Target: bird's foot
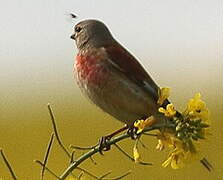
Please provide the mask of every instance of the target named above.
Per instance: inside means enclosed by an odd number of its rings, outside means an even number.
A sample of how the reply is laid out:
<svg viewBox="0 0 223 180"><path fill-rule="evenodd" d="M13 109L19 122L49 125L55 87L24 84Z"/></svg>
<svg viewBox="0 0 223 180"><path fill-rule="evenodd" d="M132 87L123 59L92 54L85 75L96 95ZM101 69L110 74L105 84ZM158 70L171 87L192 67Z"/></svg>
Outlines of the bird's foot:
<svg viewBox="0 0 223 180"><path fill-rule="evenodd" d="M135 126L131 127L127 130L127 133L131 138L132 139L134 140L138 138L139 136L137 133L137 127L133 127Z"/></svg>
<svg viewBox="0 0 223 180"><path fill-rule="evenodd" d="M139 129L138 124L139 123L136 124L137 121L138 123L138 120L136 120L133 125L128 128L127 133L131 138L131 139L135 140L140 136L138 132ZM144 116L139 119L143 120L141 123L141 124L148 119L148 116Z"/></svg>
<svg viewBox="0 0 223 180"><path fill-rule="evenodd" d="M108 145L108 142L111 138L127 129L128 129L128 125L126 125L120 129L117 130L110 134L106 136L101 137L99 141L99 153L102 154L104 153L101 151L107 151L111 149L111 147L112 146Z"/></svg>
<svg viewBox="0 0 223 180"><path fill-rule="evenodd" d="M103 155L103 151L108 151L112 148L111 147L107 142L112 138L109 136L102 136L99 140L99 152L102 156Z"/></svg>

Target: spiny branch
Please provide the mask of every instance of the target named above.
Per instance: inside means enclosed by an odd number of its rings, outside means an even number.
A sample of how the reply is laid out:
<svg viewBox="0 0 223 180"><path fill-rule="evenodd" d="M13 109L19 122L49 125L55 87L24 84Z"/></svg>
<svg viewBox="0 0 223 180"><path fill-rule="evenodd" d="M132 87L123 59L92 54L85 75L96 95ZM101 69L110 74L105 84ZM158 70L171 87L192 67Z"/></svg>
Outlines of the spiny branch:
<svg viewBox="0 0 223 180"><path fill-rule="evenodd" d="M84 161L89 158L93 155L97 153L99 153L100 149L98 144L97 146L87 152L81 156L74 162L64 171L60 177L61 180L63 180L67 177L68 177L70 173ZM163 128L171 128L175 125L171 124L163 123L161 124L156 124L145 129L144 128L143 132L153 131L152 130ZM130 135L126 133L121 135L120 135L107 141L107 145L109 146L113 145L118 142L130 137Z"/></svg>
<svg viewBox="0 0 223 180"><path fill-rule="evenodd" d="M66 154L70 159L71 164L72 164L78 161L74 159L74 151L70 154L69 152L63 144L59 136L59 134L57 128L56 121L51 107L49 103L48 106L48 108L51 119L51 120L53 127L54 132L56 139L57 140L59 145ZM111 173L100 176L102 177L97 177L97 176L91 173L87 170L83 169L84 168L78 167L76 165L75 169L77 169L81 171L81 174L76 178L80 178L82 175L84 173L90 176L95 179L100 180L118 180L130 174L131 172L129 171L120 176L113 178L105 178L106 176L110 174ZM44 166L46 170L52 174L54 176L60 179L62 179L61 178L57 176L54 172L45 166L43 165L45 164L40 161L36 160L35 162L36 162L42 166ZM86 150L91 150L97 147L99 145L94 145L96 146L86 147L82 148L77 146L72 146L73 149ZM85 159L90 159L94 164L97 163L93 160L92 156L90 156ZM72 171L70 171L68 175L70 175L74 176L72 173Z"/></svg>

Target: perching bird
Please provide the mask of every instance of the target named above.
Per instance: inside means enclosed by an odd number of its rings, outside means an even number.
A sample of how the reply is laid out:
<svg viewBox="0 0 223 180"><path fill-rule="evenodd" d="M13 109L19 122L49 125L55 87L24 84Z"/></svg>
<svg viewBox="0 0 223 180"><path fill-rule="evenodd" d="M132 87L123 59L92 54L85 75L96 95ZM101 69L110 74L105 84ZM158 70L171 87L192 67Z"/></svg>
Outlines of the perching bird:
<svg viewBox="0 0 223 180"><path fill-rule="evenodd" d="M161 106L157 103L159 96L159 88L146 71L133 55L132 55L114 39L107 27L101 22L97 20L84 20L77 24L74 29L74 34L70 37L75 40L78 49L78 53L76 57L74 67L76 80L83 93L87 95L91 101L103 110L118 120L127 124L129 128L133 127L135 120L148 118L147 117L156 115L160 106L165 107L171 102L166 99ZM210 171L212 167L205 158L206 161L201 160L202 164ZM110 149L106 146L106 150ZM113 132L109 137L114 134ZM101 149L102 152L103 147Z"/></svg>
<svg viewBox="0 0 223 180"><path fill-rule="evenodd" d="M157 102L159 88L136 58L132 55L121 45L115 40L105 24L97 20L85 20L80 22L75 26L74 31L75 31L71 38L75 40L78 51L75 61L74 67L76 80L83 93L95 104L103 110L120 121L126 123L130 128L136 119L144 119L157 113L160 106ZM166 106L169 102L167 99L162 106Z"/></svg>

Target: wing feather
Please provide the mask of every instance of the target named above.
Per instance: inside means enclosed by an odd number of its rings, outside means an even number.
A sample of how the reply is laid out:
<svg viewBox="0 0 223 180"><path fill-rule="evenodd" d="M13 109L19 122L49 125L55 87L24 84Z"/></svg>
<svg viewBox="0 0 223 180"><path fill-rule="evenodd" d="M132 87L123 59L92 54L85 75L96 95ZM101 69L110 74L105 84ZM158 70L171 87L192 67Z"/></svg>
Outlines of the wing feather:
<svg viewBox="0 0 223 180"><path fill-rule="evenodd" d="M120 45L116 45L110 46L105 46L104 48L109 58L109 60L114 67L123 73L131 80L139 85L147 92L157 101L158 99L158 92L159 88L157 85L138 61L137 61L135 57L133 56L126 50Z"/></svg>

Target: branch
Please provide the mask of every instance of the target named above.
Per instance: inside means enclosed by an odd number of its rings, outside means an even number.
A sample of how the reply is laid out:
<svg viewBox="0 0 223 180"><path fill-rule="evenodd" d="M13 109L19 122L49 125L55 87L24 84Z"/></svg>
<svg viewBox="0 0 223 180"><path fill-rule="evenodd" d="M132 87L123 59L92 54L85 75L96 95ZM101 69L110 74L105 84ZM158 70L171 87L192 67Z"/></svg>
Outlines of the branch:
<svg viewBox="0 0 223 180"><path fill-rule="evenodd" d="M98 179L97 176L96 176L85 169L79 167L75 168L86 174L90 176L95 179Z"/></svg>
<svg viewBox="0 0 223 180"><path fill-rule="evenodd" d="M70 154L66 148L63 144L59 136L59 134L57 128L55 117L54 115L51 107L49 103L48 106L48 108L51 119L51 120L53 127L54 132L57 142L58 140L59 145L65 153L70 159L70 163L72 163L76 161L75 159L74 161L74 153L75 153L74 151ZM75 168L78 169L82 171L86 174L87 174L92 177L96 179L97 179L99 178L88 171L79 167ZM48 168L46 168L48 171L49 172L51 171L51 174L53 174L51 170ZM90 158L92 161L92 162L94 161L91 156ZM39 160L37 163L41 163ZM74 176L71 172L70 174L73 176ZM92 145L91 150L93 147ZM42 164L44 165L43 162ZM55 172L54 175L55 177ZM94 147L96 147L95 145Z"/></svg>
<svg viewBox="0 0 223 180"><path fill-rule="evenodd" d="M134 158L133 158L121 148L121 147L116 144L113 145L116 146L117 149L121 152L133 162L135 162ZM152 165L152 163L144 162L139 161L138 163L142 165Z"/></svg>
<svg viewBox="0 0 223 180"><path fill-rule="evenodd" d="M46 166L50 151L53 141L54 137L54 134L52 133L48 146L46 151L43 163L41 174L41 180L45 179L44 178L45 166Z"/></svg>
<svg viewBox="0 0 223 180"><path fill-rule="evenodd" d="M104 178L104 180L119 180L125 177L131 173L131 171L129 171L120 176L113 178Z"/></svg>
<svg viewBox="0 0 223 180"><path fill-rule="evenodd" d="M210 173L213 169L213 167L205 157L201 159L200 162Z"/></svg>
<svg viewBox="0 0 223 180"><path fill-rule="evenodd" d="M74 162L64 171L60 177L61 180L65 180L66 176L67 178L71 172L80 164L84 161L100 151L99 149L99 145L97 145L97 146L90 150L80 157ZM147 128L142 131L142 133L145 132L151 131L156 129L165 128L171 128L175 125L171 124L164 123L160 124L156 124ZM130 137L130 135L126 133L111 139L106 142L107 145L113 145L118 142L125 139Z"/></svg>
<svg viewBox="0 0 223 180"><path fill-rule="evenodd" d="M94 175L88 171L82 168L78 167L75 168L79 170L83 173L79 174L82 176L81 174L84 173L88 175L97 180L119 180L125 177L131 173L131 171L128 171L122 175L115 177L111 178L107 178L105 177L111 174L111 171L110 171L99 177L98 177Z"/></svg>
<svg viewBox="0 0 223 180"><path fill-rule="evenodd" d="M34 160L34 162L35 162L42 166L42 168L43 166L45 170L46 170L53 176L57 179L60 179L57 175L44 164L40 161L38 160Z"/></svg>
<svg viewBox="0 0 223 180"><path fill-rule="evenodd" d="M48 107L49 112L53 126L53 131L54 129L55 136L59 144L64 151L67 155L70 159L71 158L71 154L69 152L63 144L60 138L59 133L58 133L56 124L54 115L51 107L49 103L48 103L47 107Z"/></svg>
<svg viewBox="0 0 223 180"><path fill-rule="evenodd" d="M77 150L90 150L96 148L98 144L97 145L86 147L82 147L78 146L70 145L70 148Z"/></svg>
<svg viewBox="0 0 223 180"><path fill-rule="evenodd" d="M17 178L14 172L7 159L5 155L4 154L2 149L0 149L0 152L5 163L7 167L8 168L11 175L13 179L13 180L17 180Z"/></svg>

